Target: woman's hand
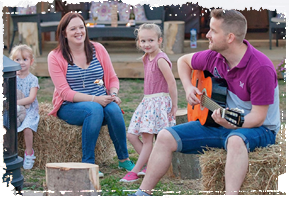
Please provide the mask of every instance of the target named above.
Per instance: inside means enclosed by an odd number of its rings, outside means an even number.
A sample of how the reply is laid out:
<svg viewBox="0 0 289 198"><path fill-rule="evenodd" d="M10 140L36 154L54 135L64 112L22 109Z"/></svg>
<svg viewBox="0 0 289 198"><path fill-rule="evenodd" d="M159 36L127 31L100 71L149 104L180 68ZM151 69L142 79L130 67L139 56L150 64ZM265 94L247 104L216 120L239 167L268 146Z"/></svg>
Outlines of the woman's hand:
<svg viewBox="0 0 289 198"><path fill-rule="evenodd" d="M115 98L113 100L116 104L120 105L121 103L121 99L118 97L114 95L111 97Z"/></svg>
<svg viewBox="0 0 289 198"><path fill-rule="evenodd" d="M99 96L95 97L93 101L98 103L104 107L106 106L114 100L114 97L110 95L102 95L104 96Z"/></svg>

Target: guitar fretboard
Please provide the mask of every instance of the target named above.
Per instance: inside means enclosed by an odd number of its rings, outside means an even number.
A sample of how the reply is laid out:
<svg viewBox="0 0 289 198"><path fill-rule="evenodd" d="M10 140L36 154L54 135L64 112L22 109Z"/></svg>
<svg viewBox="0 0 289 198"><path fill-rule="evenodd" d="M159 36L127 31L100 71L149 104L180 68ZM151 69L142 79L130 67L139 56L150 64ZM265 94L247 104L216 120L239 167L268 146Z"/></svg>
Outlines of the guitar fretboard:
<svg viewBox="0 0 289 198"><path fill-rule="evenodd" d="M215 102L210 98L206 95L204 93L201 97L201 105L207 108L213 112L215 110L221 108L222 112L224 110L220 105Z"/></svg>

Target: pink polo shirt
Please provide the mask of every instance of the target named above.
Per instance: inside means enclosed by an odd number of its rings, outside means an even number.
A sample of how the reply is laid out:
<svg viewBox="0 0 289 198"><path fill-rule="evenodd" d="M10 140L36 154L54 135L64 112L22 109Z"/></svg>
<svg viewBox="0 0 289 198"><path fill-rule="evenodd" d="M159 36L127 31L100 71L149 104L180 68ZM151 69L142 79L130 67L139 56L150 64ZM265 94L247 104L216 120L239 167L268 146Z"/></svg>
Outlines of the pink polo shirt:
<svg viewBox="0 0 289 198"><path fill-rule="evenodd" d="M225 58L219 53L209 50L198 52L193 55L191 62L192 68L195 70L208 70L215 78L222 78L226 80L228 85L227 103L227 107L243 109L245 111L245 115L251 112L252 105L269 105L268 113L264 122L263 125L273 131L278 132L280 125L279 96L279 90L276 72L272 61L264 54L253 47L247 40L242 41L247 45L247 50L239 64L230 70Z"/></svg>

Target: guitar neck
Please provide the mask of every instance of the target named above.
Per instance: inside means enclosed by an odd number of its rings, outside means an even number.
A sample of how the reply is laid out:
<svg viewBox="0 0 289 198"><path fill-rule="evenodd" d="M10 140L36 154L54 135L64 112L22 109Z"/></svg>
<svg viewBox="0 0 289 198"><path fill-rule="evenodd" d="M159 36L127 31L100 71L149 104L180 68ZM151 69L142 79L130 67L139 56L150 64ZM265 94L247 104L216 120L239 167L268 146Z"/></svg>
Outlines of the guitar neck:
<svg viewBox="0 0 289 198"><path fill-rule="evenodd" d="M218 104L210 98L208 96L204 95L202 95L201 100L201 105L209 109L209 110L213 112L215 110L220 108L223 112L225 109L223 108Z"/></svg>

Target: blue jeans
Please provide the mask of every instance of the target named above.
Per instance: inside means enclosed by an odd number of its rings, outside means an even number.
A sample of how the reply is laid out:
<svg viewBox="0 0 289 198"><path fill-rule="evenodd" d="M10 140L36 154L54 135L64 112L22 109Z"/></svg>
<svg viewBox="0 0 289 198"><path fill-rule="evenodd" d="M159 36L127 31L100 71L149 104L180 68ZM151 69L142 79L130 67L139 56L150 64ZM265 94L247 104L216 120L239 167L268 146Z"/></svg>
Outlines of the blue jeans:
<svg viewBox="0 0 289 198"><path fill-rule="evenodd" d="M120 107L114 102L109 103L106 107L103 107L99 104L95 102L80 102L74 103L68 102L61 106L57 114L59 118L67 122L68 124L82 126L82 162L90 163L95 164L95 152L94 154L96 144L99 134L100 130L103 125L108 125L109 134L111 138L113 143L119 160L122 160L128 158L128 155L126 139L126 129L122 113Z"/></svg>
<svg viewBox="0 0 289 198"><path fill-rule="evenodd" d="M234 135L238 136L242 138L247 148L248 152L253 150L258 147L265 147L271 144L275 144L276 133L270 130L263 126L254 128L245 128L231 129L227 129L223 127L209 127L201 125L199 121L190 122L166 128L173 136L176 141L178 146L176 151L179 152L189 154L197 154L202 152L205 147L209 147L222 148L226 149L227 143L229 137Z"/></svg>

